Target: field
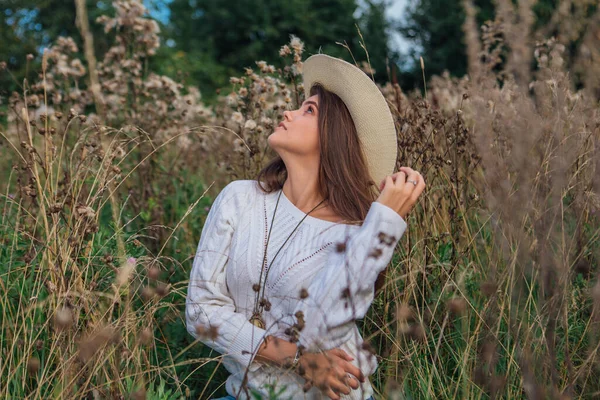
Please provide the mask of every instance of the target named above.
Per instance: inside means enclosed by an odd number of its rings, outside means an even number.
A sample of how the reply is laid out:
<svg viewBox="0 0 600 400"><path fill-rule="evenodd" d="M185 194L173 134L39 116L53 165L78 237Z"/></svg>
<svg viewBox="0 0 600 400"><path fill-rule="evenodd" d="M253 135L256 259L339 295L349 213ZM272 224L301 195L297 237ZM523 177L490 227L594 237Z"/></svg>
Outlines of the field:
<svg viewBox="0 0 600 400"><path fill-rule="evenodd" d="M190 269L203 224L214 196L231 180L252 178L274 154L265 141L285 109L299 105L304 97L301 76L303 41L295 36L279 52L287 66L280 70L262 61L231 78L232 92L221 91L216 105L205 105L200 90L146 70L145 60L156 52L158 32L136 1L116 1L118 18L101 18L107 32L114 30L115 44L100 61L68 38L60 38L45 52L37 80L23 83L22 90L0 101L0 398L130 398L134 399L209 398L225 394L223 383L227 375L218 354L191 337L185 327L184 307ZM572 52L552 36L536 42L529 37L531 22L525 9L507 10L513 3L500 1L496 20L487 22L479 36L469 0L465 28L470 74L461 79L441 75L426 82L422 91L407 93L392 79L381 88L396 118L399 144L399 164L422 172L428 187L408 219L409 229L400 242L388 270L385 285L360 325L381 365L371 379L380 399L563 399L600 397L600 279L600 82L599 23L590 23L582 45L589 49L579 64L571 62ZM3 63L0 73L11 73Z"/></svg>

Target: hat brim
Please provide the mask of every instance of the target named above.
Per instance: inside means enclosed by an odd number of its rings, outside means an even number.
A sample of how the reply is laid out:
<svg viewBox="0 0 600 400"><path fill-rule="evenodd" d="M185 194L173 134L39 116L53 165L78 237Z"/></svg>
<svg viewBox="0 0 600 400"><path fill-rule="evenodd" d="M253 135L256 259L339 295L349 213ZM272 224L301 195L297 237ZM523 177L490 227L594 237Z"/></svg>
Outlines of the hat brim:
<svg viewBox="0 0 600 400"><path fill-rule="evenodd" d="M323 54L316 54L304 61L302 67L303 83L306 97L309 97L311 87L317 82L330 91L339 96L349 110L356 128L367 163L370 175L377 186L388 175L393 174L397 157L397 136L393 117L386 100L376 84L359 68L343 60Z"/></svg>

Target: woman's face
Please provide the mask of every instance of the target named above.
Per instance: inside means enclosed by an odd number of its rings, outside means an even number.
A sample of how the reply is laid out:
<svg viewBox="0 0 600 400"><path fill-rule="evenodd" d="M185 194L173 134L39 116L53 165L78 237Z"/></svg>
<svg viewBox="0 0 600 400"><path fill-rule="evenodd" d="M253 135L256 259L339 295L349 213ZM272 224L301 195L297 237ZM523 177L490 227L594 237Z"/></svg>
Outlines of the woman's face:
<svg viewBox="0 0 600 400"><path fill-rule="evenodd" d="M310 157L319 156L318 107L319 106L318 95L313 95L304 101L300 108L296 110L284 112L284 119L281 126L275 127L273 132L267 139L269 145L285 160L287 154L291 154L306 157Z"/></svg>

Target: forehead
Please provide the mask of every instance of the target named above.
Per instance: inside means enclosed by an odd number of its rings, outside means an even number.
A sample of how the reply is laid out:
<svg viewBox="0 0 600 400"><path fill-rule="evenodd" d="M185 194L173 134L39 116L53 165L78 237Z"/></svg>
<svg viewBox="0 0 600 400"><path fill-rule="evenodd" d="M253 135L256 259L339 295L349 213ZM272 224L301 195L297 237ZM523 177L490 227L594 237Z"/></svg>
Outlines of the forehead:
<svg viewBox="0 0 600 400"><path fill-rule="evenodd" d="M303 104L307 102L312 101L318 104L319 104L318 97L318 95L313 95L313 96L306 98Z"/></svg>

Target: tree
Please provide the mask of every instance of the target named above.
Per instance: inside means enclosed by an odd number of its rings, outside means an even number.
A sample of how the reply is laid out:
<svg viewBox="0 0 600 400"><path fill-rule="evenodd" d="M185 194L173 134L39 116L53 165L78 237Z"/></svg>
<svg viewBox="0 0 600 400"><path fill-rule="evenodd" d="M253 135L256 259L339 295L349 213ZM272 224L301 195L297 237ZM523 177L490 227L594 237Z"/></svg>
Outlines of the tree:
<svg viewBox="0 0 600 400"><path fill-rule="evenodd" d="M399 55L391 53L389 42L391 26L385 15L386 9L389 5L388 1L380 1L366 0L365 10L359 19L359 24L369 56L371 65L375 72L375 80L380 83L388 82L386 59L391 60L397 59ZM361 55L364 53L361 48Z"/></svg>
<svg viewBox="0 0 600 400"><path fill-rule="evenodd" d="M462 28L465 18L465 13L460 1L428 0L420 0L413 3L407 10L407 19L397 24L397 28L400 33L415 44L409 52L408 57L414 61L418 60L421 55L424 59L426 79L433 75L438 75L447 69L453 76L463 76L467 71L466 45L464 41ZM401 75L401 86L405 88L422 87L422 73L419 62L413 62L410 69ZM479 9L477 16L479 25L494 17L494 10L491 0L476 0L475 4Z"/></svg>
<svg viewBox="0 0 600 400"><path fill-rule="evenodd" d="M75 22L76 18L75 2L71 0L7 0L0 15L0 61L6 61L8 67L18 83L15 83L9 74L0 74L0 86L3 90L0 96L6 96L10 91L21 90L19 86L26 75L25 67L27 54L31 54L35 57L30 62L29 72L40 72L42 50L60 36L71 36L80 49L83 43ZM104 33L101 26L95 23L95 19L102 14L114 15L114 11L108 2L104 3L93 0L87 0L90 25L94 38L96 56L100 57L109 47L112 40L110 36Z"/></svg>
<svg viewBox="0 0 600 400"><path fill-rule="evenodd" d="M465 18L465 14L461 1L427 0L417 0L408 8L406 20L394 23L395 28L405 37L411 40L415 45L409 52L408 57L415 61L421 56L424 60L426 80L433 75L438 75L447 69L453 76L462 76L467 73L466 45L464 41L462 28ZM557 6L557 0L538 0L533 8L536 18L536 27L548 23ZM402 72L400 82L401 86L407 89L422 87L422 74L419 62L413 62L408 70ZM477 21L480 26L486 21L494 19L495 11L493 0L475 0L474 4L478 8Z"/></svg>
<svg viewBox="0 0 600 400"><path fill-rule="evenodd" d="M207 89L202 91L210 96L214 95L214 89L226 86L230 76L237 75L246 67L255 67L255 61L262 60L279 67L282 63L278 55L280 47L288 42L291 34L298 36L305 44L305 53L307 57L320 51L352 62L352 58L346 49L335 42L346 43L358 60L367 60L359 44L359 38L355 23L361 23L369 51L373 51L372 58L378 71L385 71L384 61L387 50L387 36L382 19L384 6L371 1L361 20L354 17L357 7L356 0L295 0L279 1L257 0L236 0L225 2L218 0L174 0L170 5L171 16L166 38L174 43L173 47L165 50L165 68L186 70L190 75L188 83Z"/></svg>

